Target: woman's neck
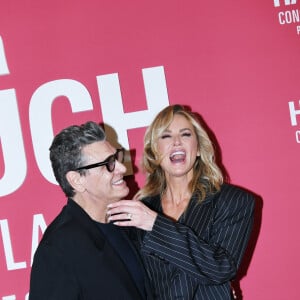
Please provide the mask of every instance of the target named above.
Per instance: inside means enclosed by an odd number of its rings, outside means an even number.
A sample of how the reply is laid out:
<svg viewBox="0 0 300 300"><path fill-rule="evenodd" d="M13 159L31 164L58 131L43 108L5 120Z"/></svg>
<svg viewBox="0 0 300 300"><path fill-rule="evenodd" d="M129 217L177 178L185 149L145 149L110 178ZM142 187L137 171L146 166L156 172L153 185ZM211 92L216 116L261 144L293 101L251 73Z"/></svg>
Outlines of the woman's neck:
<svg viewBox="0 0 300 300"><path fill-rule="evenodd" d="M163 194L161 200L162 207L164 214L174 220L178 220L179 218L183 213L186 209L189 203L191 197L191 193L189 190L187 185L181 185L183 184L179 185L169 185Z"/></svg>

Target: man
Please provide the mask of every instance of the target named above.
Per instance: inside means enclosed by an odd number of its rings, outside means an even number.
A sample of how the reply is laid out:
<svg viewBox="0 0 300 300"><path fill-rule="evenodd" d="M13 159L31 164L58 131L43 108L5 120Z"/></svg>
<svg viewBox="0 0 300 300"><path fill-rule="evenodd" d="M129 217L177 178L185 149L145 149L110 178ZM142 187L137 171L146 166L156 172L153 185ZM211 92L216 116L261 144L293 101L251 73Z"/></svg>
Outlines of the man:
<svg viewBox="0 0 300 300"><path fill-rule="evenodd" d="M119 200L127 196L129 190L123 178L126 168L123 164L124 149L115 149L106 139L103 129L97 124L93 122L88 122L80 126L71 126L61 131L54 139L50 149L50 158L54 174L57 181L68 199L66 205L52 223L47 228L35 254L31 274L29 300L73 300L86 299L91 300L98 299L150 299L147 287L146 277L138 256L124 232L114 225L106 223L106 208L108 204Z"/></svg>

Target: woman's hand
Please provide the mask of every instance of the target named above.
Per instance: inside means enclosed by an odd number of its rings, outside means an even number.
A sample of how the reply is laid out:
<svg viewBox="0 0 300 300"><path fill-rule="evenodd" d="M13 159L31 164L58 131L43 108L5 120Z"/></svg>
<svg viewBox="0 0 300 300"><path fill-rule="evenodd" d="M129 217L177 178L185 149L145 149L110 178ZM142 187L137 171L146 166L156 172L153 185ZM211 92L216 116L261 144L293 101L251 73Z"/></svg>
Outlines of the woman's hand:
<svg viewBox="0 0 300 300"><path fill-rule="evenodd" d="M116 225L121 226L133 226L147 231L151 231L154 223L157 216L156 212L150 209L139 200L120 200L119 202L112 203L107 206L108 210L107 213L108 219L107 217L108 222L112 222Z"/></svg>

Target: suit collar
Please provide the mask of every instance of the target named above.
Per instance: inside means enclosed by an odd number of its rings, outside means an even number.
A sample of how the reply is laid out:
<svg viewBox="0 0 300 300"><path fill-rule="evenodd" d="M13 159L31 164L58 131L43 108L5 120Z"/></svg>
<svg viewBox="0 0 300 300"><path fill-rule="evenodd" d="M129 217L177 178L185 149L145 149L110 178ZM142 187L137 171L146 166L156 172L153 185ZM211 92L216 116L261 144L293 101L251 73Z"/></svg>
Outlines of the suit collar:
<svg viewBox="0 0 300 300"><path fill-rule="evenodd" d="M97 247L97 248L101 249L104 247L105 241L104 237L100 233L94 221L73 199L69 198L66 206L65 207L66 212L72 216L80 225L83 230L85 230L86 234L90 236L90 238L94 240Z"/></svg>

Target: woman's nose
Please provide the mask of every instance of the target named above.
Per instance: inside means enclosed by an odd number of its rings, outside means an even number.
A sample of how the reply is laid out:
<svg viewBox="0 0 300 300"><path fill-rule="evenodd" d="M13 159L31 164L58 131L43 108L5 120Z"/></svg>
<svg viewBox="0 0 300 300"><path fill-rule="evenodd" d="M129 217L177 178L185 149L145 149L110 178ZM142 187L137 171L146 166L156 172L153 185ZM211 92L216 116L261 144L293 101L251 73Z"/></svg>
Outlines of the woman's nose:
<svg viewBox="0 0 300 300"><path fill-rule="evenodd" d="M173 141L174 145L180 145L181 143L181 141L180 136L174 136L174 137Z"/></svg>

